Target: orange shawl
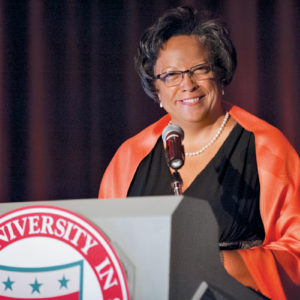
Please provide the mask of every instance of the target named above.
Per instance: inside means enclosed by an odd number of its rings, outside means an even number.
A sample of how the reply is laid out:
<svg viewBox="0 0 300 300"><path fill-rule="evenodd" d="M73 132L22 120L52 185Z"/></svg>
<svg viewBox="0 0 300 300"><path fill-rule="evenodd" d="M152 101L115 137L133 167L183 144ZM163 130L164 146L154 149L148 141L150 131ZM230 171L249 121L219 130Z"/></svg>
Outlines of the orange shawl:
<svg viewBox="0 0 300 300"><path fill-rule="evenodd" d="M231 116L243 127L247 130L254 133L258 171L260 183L260 210L265 230L265 239L262 245L249 249L238 250L248 269L260 290L263 294L272 299L296 299L300 291L300 159L296 152L280 131L267 123L236 106L232 106L229 111ZM125 198L137 168L141 161L150 153L170 118L168 114L161 119L148 127L132 138L123 143L116 153L104 174L99 191L99 198Z"/></svg>

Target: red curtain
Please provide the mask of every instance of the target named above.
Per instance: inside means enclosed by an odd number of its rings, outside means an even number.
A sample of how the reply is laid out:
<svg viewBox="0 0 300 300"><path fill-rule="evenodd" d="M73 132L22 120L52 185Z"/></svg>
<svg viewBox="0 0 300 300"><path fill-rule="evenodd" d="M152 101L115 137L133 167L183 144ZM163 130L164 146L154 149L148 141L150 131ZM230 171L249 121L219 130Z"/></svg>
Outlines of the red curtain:
<svg viewBox="0 0 300 300"><path fill-rule="evenodd" d="M219 13L229 25L238 54L238 68L232 84L225 91L226 100L241 106L282 130L299 153L300 149L299 133L300 125L299 81L300 65L299 53L300 43L300 5L298 0L272 1L237 0L175 1L98 0L82 1L78 0L20 1L2 0L0 7L0 202L57 199L84 198L96 197L100 180L106 166L117 148L123 141L162 116L163 112L142 90L133 65L133 58L140 35L165 9L181 5L190 5L200 10L205 9Z"/></svg>

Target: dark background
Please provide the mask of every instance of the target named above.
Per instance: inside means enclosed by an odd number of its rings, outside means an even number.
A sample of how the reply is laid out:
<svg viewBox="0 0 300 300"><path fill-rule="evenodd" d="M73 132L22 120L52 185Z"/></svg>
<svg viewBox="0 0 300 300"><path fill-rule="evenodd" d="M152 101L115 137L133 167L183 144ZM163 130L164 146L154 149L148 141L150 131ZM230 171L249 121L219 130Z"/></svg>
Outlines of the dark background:
<svg viewBox="0 0 300 300"><path fill-rule="evenodd" d="M245 0L168 1L164 0L143 1L133 0L84 0L43 0L0 0L0 198L1 202L97 197L101 176L117 148L123 141L162 116L163 112L142 90L133 65L133 59L139 38L146 27L153 23L167 8L183 5L190 5L200 10L205 9L219 13L228 24L238 53L238 68L233 82L225 91L226 100L238 105L257 115L282 130L299 153L300 149L300 105L299 101L300 45L300 3L296 0L261 1Z"/></svg>

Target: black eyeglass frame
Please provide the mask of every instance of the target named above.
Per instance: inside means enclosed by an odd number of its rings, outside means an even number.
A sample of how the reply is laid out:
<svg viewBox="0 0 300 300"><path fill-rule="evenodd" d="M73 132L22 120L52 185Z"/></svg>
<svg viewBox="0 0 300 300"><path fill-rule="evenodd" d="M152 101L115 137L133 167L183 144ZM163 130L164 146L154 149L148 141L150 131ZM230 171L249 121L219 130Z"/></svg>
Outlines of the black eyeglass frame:
<svg viewBox="0 0 300 300"><path fill-rule="evenodd" d="M180 84L184 78L184 74L187 73L191 79L192 77L193 76L195 71L196 71L198 67L203 66L207 66L209 67L209 71L206 73L213 71L213 64L211 63L203 63L205 64L200 64L193 66L190 68L183 71L174 71L166 72L159 74L155 76L155 79L163 81L166 85L166 79L168 74L174 73L179 74L180 72L181 76L181 81L171 86L175 86ZM163 77L161 77L165 75L167 76Z"/></svg>

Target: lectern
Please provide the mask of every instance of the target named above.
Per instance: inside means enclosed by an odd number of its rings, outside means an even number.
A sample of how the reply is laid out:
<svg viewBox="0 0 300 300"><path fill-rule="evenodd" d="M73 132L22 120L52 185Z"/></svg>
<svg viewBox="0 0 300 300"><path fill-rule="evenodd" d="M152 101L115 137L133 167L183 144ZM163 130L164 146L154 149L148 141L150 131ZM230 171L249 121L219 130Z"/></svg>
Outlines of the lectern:
<svg viewBox="0 0 300 300"><path fill-rule="evenodd" d="M182 196L162 196L160 197L135 197L123 199L111 199L107 200L89 199L9 203L0 204L0 213L3 214L19 207L35 205L47 205L60 207L74 212L93 222L109 239L123 264L129 278L130 299L141 300L149 299L153 300L216 299L263 299L251 290L243 286L226 273L219 259L218 240L218 226L213 213L208 203L203 200Z"/></svg>

